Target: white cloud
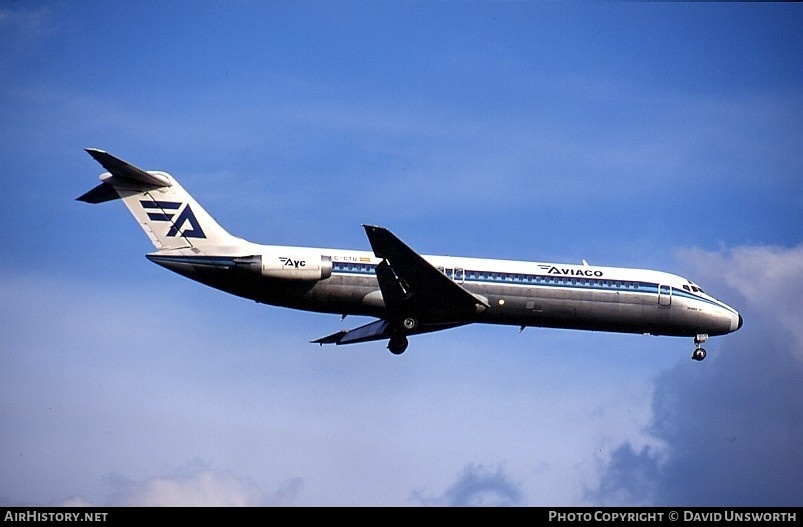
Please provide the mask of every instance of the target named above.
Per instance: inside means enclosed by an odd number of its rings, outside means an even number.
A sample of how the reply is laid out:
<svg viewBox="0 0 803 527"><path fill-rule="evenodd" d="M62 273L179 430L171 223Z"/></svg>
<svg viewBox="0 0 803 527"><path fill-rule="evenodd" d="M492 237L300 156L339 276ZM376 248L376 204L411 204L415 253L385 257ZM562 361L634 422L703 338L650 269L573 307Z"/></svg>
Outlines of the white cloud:
<svg viewBox="0 0 803 527"><path fill-rule="evenodd" d="M114 490L106 505L117 506L185 506L242 507L246 506L291 505L304 484L300 478L288 480L273 492L266 492L250 478L240 477L228 471L216 471L198 464L180 470L173 474L154 477L144 481L137 481L126 479L116 479L112 484Z"/></svg>
<svg viewBox="0 0 803 527"><path fill-rule="evenodd" d="M269 492L264 490L250 478L237 475L229 471L219 471L211 469L202 462L196 461L169 474L155 476L141 481L119 477L110 477L111 492L100 505L106 506L160 507L233 507L284 506L293 504L303 487L303 480L299 478L291 478L282 483L276 490ZM100 504L91 502L81 496L74 496L55 504L61 507L90 507Z"/></svg>
<svg viewBox="0 0 803 527"><path fill-rule="evenodd" d="M799 447L803 439L803 360L803 326L798 305L803 286L803 245L788 249L773 247L743 247L715 252L692 250L681 255L712 290L741 297L745 325L738 333L720 338L718 351L701 364L682 364L666 372L657 380L652 403L652 423L645 431L665 445L663 449L640 448L627 441L620 444L604 467L598 487L588 494L596 502L619 505L751 506L787 506L801 504L803 490L798 483L803 467L803 455Z"/></svg>
<svg viewBox="0 0 803 527"><path fill-rule="evenodd" d="M788 249L770 246L750 246L738 247L728 251L712 252L695 249L686 252L685 258L693 268L695 276L704 276L707 284L716 284L708 287L725 288L733 290L745 299L749 308L757 310L759 316L765 316L781 329L788 332L797 343L789 351L799 360L803 361L803 311L799 306L800 298L803 298L803 244ZM750 325L751 321L746 319L745 324Z"/></svg>

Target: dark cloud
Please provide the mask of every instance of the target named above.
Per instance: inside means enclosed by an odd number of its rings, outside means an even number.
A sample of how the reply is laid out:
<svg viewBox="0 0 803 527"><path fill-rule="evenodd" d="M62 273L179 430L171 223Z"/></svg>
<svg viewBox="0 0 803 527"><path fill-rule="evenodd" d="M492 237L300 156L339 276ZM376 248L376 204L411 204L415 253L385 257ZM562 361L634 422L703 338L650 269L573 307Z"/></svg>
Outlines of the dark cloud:
<svg viewBox="0 0 803 527"><path fill-rule="evenodd" d="M653 418L647 432L664 446L638 449L628 442L618 446L605 467L598 488L589 494L593 500L608 504L634 505L639 504L703 506L793 506L803 503L803 489L798 482L803 469L803 363L803 322L797 292L803 291L803 248L785 250L776 248L742 248L724 253L693 252L688 259L696 267L695 276L707 277L706 282L743 299L742 312L746 323L740 332L723 338L718 349L703 363L683 363L657 378L652 404Z"/></svg>
<svg viewBox="0 0 803 527"><path fill-rule="evenodd" d="M456 481L442 494L436 497L427 497L417 492L413 494L413 499L426 505L445 506L512 506L521 505L523 500L520 486L512 481L501 466L489 467L482 465L469 464L465 466Z"/></svg>

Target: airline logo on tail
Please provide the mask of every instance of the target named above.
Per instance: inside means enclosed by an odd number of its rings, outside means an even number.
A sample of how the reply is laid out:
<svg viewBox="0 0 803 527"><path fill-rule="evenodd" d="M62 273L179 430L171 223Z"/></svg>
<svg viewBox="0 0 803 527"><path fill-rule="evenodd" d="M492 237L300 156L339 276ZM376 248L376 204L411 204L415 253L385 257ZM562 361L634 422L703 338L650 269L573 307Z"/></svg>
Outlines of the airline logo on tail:
<svg viewBox="0 0 803 527"><path fill-rule="evenodd" d="M171 225L167 235L169 237L174 237L178 235L188 238L206 238L205 234L189 205L184 206L183 210L180 210L184 204L179 202L165 201L143 201L139 202L145 210L149 219L153 221L169 222ZM189 228L183 227L189 222ZM173 218L178 214L175 220Z"/></svg>

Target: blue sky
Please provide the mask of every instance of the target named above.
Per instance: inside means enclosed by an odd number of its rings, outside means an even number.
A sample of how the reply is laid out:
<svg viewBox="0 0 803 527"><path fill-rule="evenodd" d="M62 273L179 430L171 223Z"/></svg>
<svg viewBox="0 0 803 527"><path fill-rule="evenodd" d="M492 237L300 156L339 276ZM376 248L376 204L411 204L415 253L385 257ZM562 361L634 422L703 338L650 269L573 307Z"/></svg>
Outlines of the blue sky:
<svg viewBox="0 0 803 527"><path fill-rule="evenodd" d="M489 505L801 505L803 424L803 325L798 302L803 290L803 94L803 11L798 4L342 2L142 2L134 4L87 2L0 2L0 149L7 200L3 209L0 322L0 504ZM361 223L384 224L421 253L653 267L687 276L743 313L746 326L734 335L709 340L707 361L693 363L691 340L566 331L477 326L413 338L406 354L394 358L378 343L338 348L313 347L307 341L361 321L256 305L191 282L147 262L150 244L120 202L89 206L73 199L96 184L102 169L81 149L99 147L144 168L171 172L229 230L254 242L368 249Z"/></svg>

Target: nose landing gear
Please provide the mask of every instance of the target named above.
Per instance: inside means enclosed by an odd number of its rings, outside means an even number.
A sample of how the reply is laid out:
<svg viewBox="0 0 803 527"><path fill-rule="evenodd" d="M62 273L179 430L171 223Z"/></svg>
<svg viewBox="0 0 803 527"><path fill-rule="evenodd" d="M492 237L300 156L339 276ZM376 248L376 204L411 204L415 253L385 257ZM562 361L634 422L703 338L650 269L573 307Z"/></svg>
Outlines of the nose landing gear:
<svg viewBox="0 0 803 527"><path fill-rule="evenodd" d="M694 338L695 348L691 358L696 361L701 361L705 359L707 355L706 350L700 345L708 339L708 334L699 334Z"/></svg>

